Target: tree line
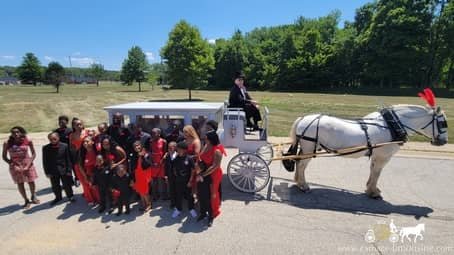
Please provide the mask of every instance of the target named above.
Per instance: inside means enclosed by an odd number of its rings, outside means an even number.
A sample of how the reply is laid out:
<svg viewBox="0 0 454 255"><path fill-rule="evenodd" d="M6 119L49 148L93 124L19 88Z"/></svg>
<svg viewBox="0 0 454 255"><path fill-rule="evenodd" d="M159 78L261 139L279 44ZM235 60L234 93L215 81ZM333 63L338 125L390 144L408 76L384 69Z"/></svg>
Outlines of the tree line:
<svg viewBox="0 0 454 255"><path fill-rule="evenodd" d="M241 70L245 72L249 86L269 90L298 90L328 88L418 88L427 86L452 89L454 81L454 2L449 0L379 0L357 8L354 21L344 23L343 28L339 27L340 11L334 11L326 16L314 19L300 17L292 24L258 28L246 33L235 31L230 39L217 39L213 45L204 39L197 28L183 20L175 25L166 44L161 50L161 57L166 65L167 81L175 88L214 88L225 89L233 86L232 77L236 71Z"/></svg>
<svg viewBox="0 0 454 255"><path fill-rule="evenodd" d="M57 63L50 63L47 68L41 67L37 58L31 53L26 54L21 65L15 71L22 81L35 84L40 81L58 83L59 79L51 80L52 76L78 73L97 79L121 80L124 84L131 85L137 81L141 92L141 84L147 81L152 84L167 84L175 88L188 88L190 93L192 88L215 89L227 89L232 86L234 73L241 70L246 74L248 86L259 89L280 91L292 90L364 88L370 90L431 87L449 89L454 87L454 2L450 0L377 0L357 8L353 21L339 25L340 11L333 11L327 16L311 19L300 17L292 24L258 28L246 33L236 30L230 38L221 38L212 43L203 38L198 28L183 20L177 23L170 32L168 40L160 52L162 63L149 64L144 53L140 47L134 46L129 50L127 58L123 61L121 72L105 71L102 65L94 64L88 69L64 68L62 72L51 72L50 67L60 69ZM0 68L0 72L9 72L11 68Z"/></svg>
<svg viewBox="0 0 454 255"><path fill-rule="evenodd" d="M98 85L100 80L105 80L120 81L120 73L116 71L105 70L103 65L98 63L93 63L87 68L69 67L71 68L63 67L59 62L53 61L46 66L42 66L40 61L33 53L29 52L24 55L21 63L18 67L8 66L0 66L0 77L13 77L19 79L24 84L31 84L36 85L41 83L46 84L54 84L52 85L60 84L64 82L69 83L84 83L88 82L95 83Z"/></svg>

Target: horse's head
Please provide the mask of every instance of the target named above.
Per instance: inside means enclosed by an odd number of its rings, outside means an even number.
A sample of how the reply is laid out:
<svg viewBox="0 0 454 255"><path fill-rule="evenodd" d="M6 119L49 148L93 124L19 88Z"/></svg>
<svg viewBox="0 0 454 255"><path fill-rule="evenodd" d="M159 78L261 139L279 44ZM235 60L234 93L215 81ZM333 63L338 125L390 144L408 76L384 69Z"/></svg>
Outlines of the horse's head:
<svg viewBox="0 0 454 255"><path fill-rule="evenodd" d="M434 111L433 117L432 132L432 139L431 144L438 146L445 145L448 141L448 135L447 128L448 128L446 115L445 114L440 108L441 107L437 107Z"/></svg>
<svg viewBox="0 0 454 255"><path fill-rule="evenodd" d="M440 146L446 144L448 141L447 125L447 121L445 113L438 107L427 107L415 105L397 105L392 107L399 117L407 131L416 133L424 136L430 139L432 145Z"/></svg>

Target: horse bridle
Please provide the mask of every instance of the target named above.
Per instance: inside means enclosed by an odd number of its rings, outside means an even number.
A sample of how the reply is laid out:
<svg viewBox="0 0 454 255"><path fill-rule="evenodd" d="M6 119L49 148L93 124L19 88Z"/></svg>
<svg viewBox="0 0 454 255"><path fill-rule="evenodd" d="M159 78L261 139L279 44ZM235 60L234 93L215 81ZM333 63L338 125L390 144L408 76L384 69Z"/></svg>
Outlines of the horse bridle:
<svg viewBox="0 0 454 255"><path fill-rule="evenodd" d="M441 130L443 129L447 129L448 125L447 124L446 118L441 114L437 114L435 110L434 111L431 121L425 125L420 129L425 129L431 125L432 127L432 137L429 136L424 133L406 125L403 122L402 124L404 127L414 132L431 140L432 143L434 143L433 139L435 139L435 141L439 141L441 135L447 132L446 130ZM436 125L438 132L437 136L435 136L435 125ZM439 142L434 142L437 143Z"/></svg>

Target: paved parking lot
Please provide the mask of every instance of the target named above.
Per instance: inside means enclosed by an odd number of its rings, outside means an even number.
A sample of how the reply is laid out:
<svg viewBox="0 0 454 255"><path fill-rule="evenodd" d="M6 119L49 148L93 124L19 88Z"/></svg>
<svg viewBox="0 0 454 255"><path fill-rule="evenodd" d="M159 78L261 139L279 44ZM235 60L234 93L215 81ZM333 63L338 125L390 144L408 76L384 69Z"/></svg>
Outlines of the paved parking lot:
<svg viewBox="0 0 454 255"><path fill-rule="evenodd" d="M232 188L225 176L223 187L224 198L221 217L215 220L213 227L209 228L185 216L174 221L170 216L171 212L166 201L155 203L151 212L145 215L139 214L136 204L130 216L101 215L87 206L80 195L82 189L76 188L77 202L73 204L63 203L49 209L49 203L53 198L48 181L43 175L40 160L35 160L40 176L37 185L42 203L24 211L19 206L22 200L10 178L6 164L0 162L0 222L1 254L142 254L146 253L165 254L340 254L454 254L454 190L452 186L454 179L454 160L447 158L428 158L412 155L394 157L383 171L379 184L384 200L371 200L363 192L368 175L368 159L323 158L313 160L307 171L307 178L313 190L305 195L292 185L293 174L285 171L278 161L271 164L272 179L268 187L255 195L241 193ZM414 243L407 240L391 243L388 227L392 219L398 229L424 224L423 239ZM375 242L366 242L368 231L373 230ZM235 155L235 150L229 150L229 157ZM224 170L229 159L223 159Z"/></svg>

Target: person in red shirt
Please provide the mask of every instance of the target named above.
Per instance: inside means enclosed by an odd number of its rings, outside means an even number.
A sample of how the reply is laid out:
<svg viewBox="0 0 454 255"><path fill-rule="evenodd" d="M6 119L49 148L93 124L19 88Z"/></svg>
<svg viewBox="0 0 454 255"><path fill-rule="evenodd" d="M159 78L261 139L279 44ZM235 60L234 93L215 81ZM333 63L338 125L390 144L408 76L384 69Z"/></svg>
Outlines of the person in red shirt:
<svg viewBox="0 0 454 255"><path fill-rule="evenodd" d="M161 138L161 130L158 128L153 128L151 134L150 146L151 158L152 164L151 162L152 178L152 188L151 192L154 200L161 198L167 198L168 196L167 191L166 193L167 185L165 182L165 171L163 162L163 158L167 150L167 143L165 139Z"/></svg>

